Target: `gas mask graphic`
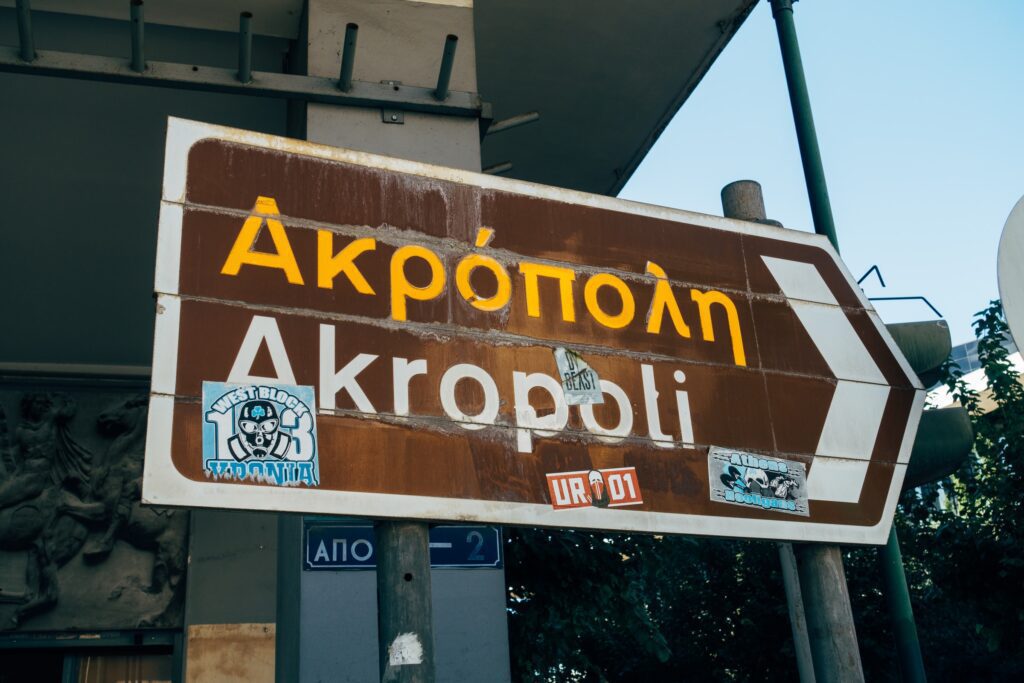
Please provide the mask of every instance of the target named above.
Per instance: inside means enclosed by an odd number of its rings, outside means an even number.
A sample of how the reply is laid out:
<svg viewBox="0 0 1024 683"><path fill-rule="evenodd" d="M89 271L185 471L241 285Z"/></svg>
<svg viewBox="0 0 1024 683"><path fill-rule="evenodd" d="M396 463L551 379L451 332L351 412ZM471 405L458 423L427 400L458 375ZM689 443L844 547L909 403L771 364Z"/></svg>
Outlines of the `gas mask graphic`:
<svg viewBox="0 0 1024 683"><path fill-rule="evenodd" d="M248 457L264 458L270 455L281 457L279 453L282 439L286 442L291 438L279 431L280 425L280 419L276 409L271 402L260 400L248 401L243 405L237 421L238 431L236 435L238 444Z"/></svg>

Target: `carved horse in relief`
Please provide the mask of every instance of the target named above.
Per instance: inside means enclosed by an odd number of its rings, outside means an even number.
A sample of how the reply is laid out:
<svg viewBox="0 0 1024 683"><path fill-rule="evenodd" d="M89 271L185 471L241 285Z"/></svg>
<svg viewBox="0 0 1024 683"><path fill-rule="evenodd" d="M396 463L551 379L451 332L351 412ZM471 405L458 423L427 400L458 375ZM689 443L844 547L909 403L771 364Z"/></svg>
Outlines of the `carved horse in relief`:
<svg viewBox="0 0 1024 683"><path fill-rule="evenodd" d="M88 543L83 552L86 562L101 562L109 555L118 537L139 549L153 552L155 556L150 583L142 589L152 593L160 592L166 585L176 586L185 569L185 544L189 514L184 511L142 505L140 501L147 418L148 397L139 395L99 415L99 430L113 440L103 457L94 462L91 480L92 497L104 505L108 522L101 535Z"/></svg>

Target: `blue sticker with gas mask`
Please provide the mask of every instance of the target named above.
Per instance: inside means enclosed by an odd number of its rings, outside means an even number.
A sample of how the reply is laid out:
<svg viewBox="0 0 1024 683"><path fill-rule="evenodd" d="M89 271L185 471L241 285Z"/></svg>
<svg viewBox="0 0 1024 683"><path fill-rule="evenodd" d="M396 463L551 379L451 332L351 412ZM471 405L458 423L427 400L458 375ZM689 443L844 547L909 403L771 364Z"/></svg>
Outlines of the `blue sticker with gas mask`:
<svg viewBox="0 0 1024 683"><path fill-rule="evenodd" d="M203 469L207 476L216 480L232 480L284 486L318 487L320 482L317 447L315 399L314 387L309 386L246 384L231 384L216 382L203 382L202 399L203 421Z"/></svg>

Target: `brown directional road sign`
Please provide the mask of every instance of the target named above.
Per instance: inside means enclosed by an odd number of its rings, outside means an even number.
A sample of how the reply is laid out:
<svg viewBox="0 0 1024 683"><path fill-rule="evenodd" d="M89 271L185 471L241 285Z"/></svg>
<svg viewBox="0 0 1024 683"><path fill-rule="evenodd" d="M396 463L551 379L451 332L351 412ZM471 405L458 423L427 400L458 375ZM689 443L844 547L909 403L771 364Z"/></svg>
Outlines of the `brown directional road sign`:
<svg viewBox="0 0 1024 683"><path fill-rule="evenodd" d="M186 121L169 120L156 275L157 320L143 499L158 504L354 515L858 543L885 542L925 393L828 241L816 235L635 203Z"/></svg>

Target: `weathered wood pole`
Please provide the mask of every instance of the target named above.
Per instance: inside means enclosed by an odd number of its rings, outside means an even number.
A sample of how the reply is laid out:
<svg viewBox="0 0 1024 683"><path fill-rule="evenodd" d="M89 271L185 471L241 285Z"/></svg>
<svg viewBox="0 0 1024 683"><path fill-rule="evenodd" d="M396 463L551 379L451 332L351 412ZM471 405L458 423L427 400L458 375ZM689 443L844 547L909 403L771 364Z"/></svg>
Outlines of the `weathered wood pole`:
<svg viewBox="0 0 1024 683"><path fill-rule="evenodd" d="M378 628L381 683L434 683L434 646L431 605L431 584L429 546L429 528L427 523L403 521L380 521L375 524L378 586Z"/></svg>
<svg viewBox="0 0 1024 683"><path fill-rule="evenodd" d="M814 670L796 562L792 544L779 542L778 546L784 590L786 596L800 683L815 683ZM723 213L726 217L758 222L768 222L761 185L755 181L749 180L740 180L729 184L722 189L721 194Z"/></svg>

